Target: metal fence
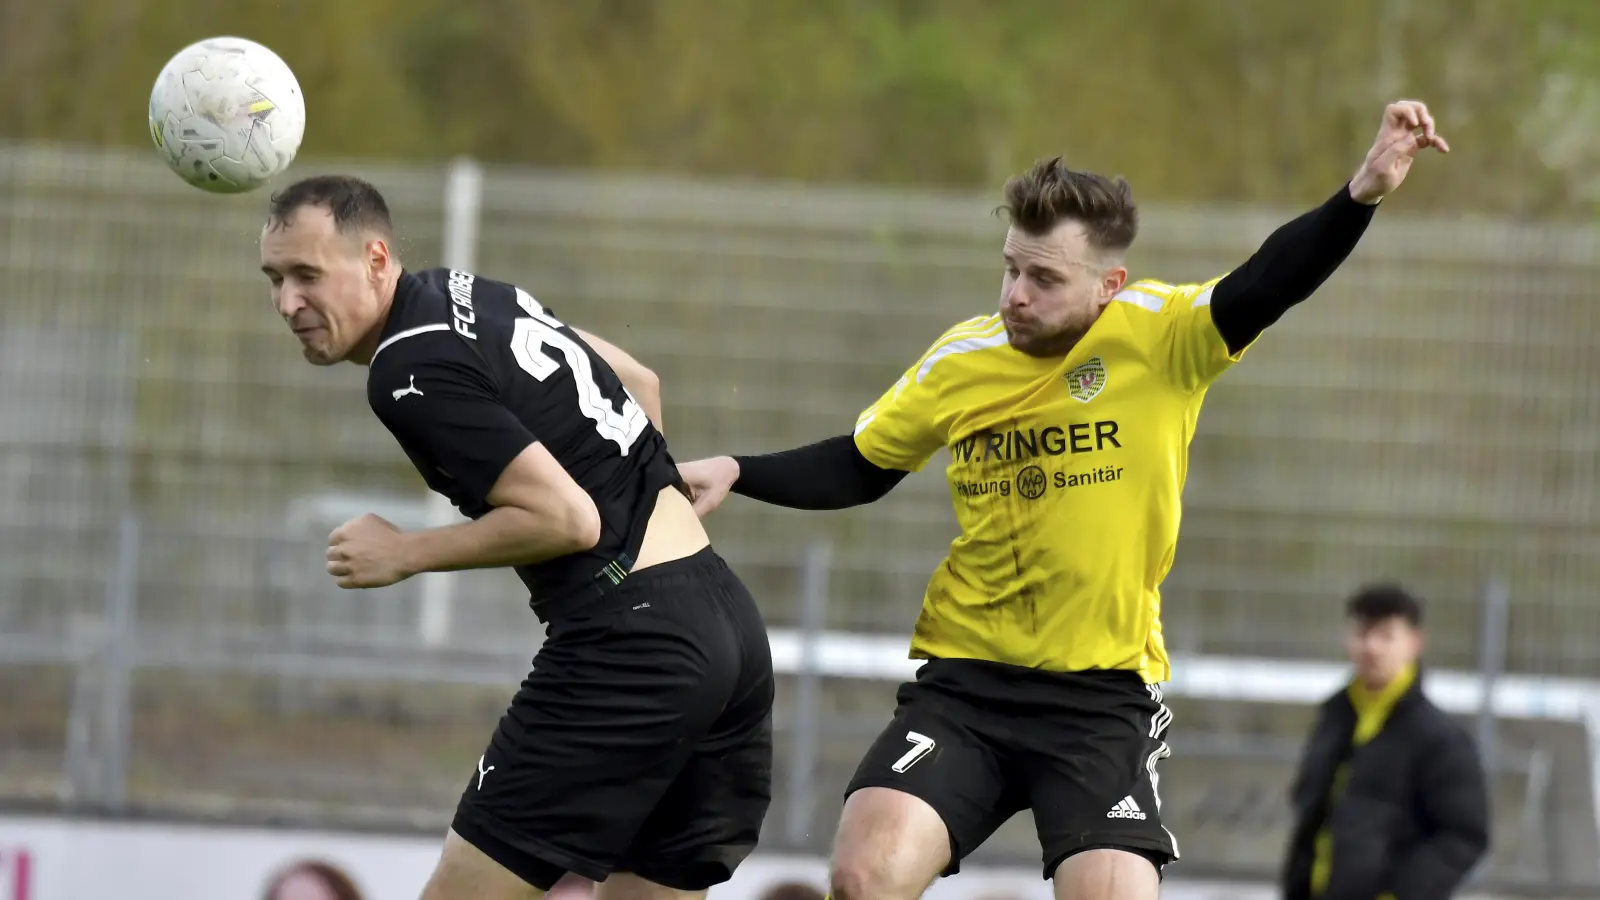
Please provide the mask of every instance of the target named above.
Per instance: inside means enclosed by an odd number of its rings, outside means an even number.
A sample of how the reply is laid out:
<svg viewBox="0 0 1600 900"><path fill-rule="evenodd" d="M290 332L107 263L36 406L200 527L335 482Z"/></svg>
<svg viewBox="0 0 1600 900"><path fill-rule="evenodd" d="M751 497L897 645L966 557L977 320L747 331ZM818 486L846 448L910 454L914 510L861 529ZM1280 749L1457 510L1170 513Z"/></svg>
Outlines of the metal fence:
<svg viewBox="0 0 1600 900"><path fill-rule="evenodd" d="M13 145L0 148L0 498L0 787L14 797L435 827L541 637L508 573L466 573L362 593L338 592L320 575L322 542L333 524L368 509L421 523L438 518L410 467L366 409L357 368L309 368L271 310L255 254L264 197L211 197L182 186L146 154ZM1511 599L1502 635L1508 672L1600 677L1600 522L1595 503L1600 456L1600 359L1590 287L1600 266L1600 231L1584 228L1415 218L1387 208L1352 259L1311 302L1290 314L1210 393L1192 449L1182 542L1164 597L1167 640L1178 652L1335 659L1340 598L1367 578L1399 577L1429 597L1433 664L1470 669L1480 656L1484 584L1504 583ZM502 170L306 162L300 172L339 168L372 178L392 202L408 266L454 263L523 285L566 320L620 342L663 375L668 433L678 458L789 447L840 432L948 324L994 306L1000 229L989 197ZM932 466L874 506L821 516L732 501L709 523L716 543L756 592L772 625L906 633L928 573L955 532L946 486ZM1134 275L1191 281L1226 272L1295 208L1145 210ZM806 805L820 809L892 705L892 685L828 679L783 688L781 722L823 709L827 734L804 765L832 773ZM1300 718L1179 707L1214 735L1295 734ZM802 612L805 547L830 546L825 605ZM772 830L825 846L828 816L795 813L783 797ZM1232 844L1213 851L1260 872L1276 832L1265 825L1249 853ZM1526 744L1548 749L1582 741L1557 729ZM1522 797L1528 766L1504 790ZM1559 880L1547 859L1534 877Z"/></svg>

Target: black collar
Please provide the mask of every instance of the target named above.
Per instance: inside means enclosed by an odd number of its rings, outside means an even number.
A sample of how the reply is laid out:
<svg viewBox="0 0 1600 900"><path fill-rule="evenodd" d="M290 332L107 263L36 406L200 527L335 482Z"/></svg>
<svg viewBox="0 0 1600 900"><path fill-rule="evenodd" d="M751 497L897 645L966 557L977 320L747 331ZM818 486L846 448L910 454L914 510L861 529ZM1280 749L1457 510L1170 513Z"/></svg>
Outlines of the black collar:
<svg viewBox="0 0 1600 900"><path fill-rule="evenodd" d="M390 306L380 333L380 343L405 328L406 312L411 306L415 297L424 291L425 287L421 279L409 271L403 269L396 283Z"/></svg>

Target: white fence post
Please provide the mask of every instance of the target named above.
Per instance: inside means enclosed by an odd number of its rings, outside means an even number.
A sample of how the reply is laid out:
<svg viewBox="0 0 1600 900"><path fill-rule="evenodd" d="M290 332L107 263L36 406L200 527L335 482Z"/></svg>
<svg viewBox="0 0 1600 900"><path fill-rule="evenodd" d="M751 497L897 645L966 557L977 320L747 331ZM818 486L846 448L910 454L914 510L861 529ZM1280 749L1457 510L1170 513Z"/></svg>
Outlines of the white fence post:
<svg viewBox="0 0 1600 900"><path fill-rule="evenodd" d="M475 160L462 157L451 162L445 187L441 261L445 267L471 272L476 266L477 234L482 196L482 169ZM420 577L419 637L426 646L438 646L447 642L450 635L455 583L455 573L425 573ZM427 527L439 527L455 523L461 517L446 498L430 490L426 503Z"/></svg>
<svg viewBox="0 0 1600 900"><path fill-rule="evenodd" d="M819 647L825 635L829 580L832 563L832 544L825 541L815 541L806 548L802 564L801 581L798 676L790 726L791 750L789 781L787 836L792 849L808 846L815 806L819 747L824 729L821 679L826 675Z"/></svg>

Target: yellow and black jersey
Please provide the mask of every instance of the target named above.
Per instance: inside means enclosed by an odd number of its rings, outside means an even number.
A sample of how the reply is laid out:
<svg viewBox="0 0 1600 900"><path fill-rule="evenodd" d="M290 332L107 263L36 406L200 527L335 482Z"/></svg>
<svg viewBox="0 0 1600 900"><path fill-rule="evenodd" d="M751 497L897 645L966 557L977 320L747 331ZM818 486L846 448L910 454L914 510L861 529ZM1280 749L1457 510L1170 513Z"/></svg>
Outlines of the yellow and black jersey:
<svg viewBox="0 0 1600 900"><path fill-rule="evenodd" d="M943 447L950 451L947 478L961 532L929 582L910 648L913 658L974 658L1054 671L1127 668L1152 683L1170 677L1161 624L1159 586L1173 562L1190 441L1207 387L1237 359L1212 322L1209 298L1216 281L1181 286L1142 280L1121 291L1074 350L1064 358L1036 359L1011 348L998 314L970 319L948 330L858 419L853 438L863 458L885 469L919 471Z"/></svg>

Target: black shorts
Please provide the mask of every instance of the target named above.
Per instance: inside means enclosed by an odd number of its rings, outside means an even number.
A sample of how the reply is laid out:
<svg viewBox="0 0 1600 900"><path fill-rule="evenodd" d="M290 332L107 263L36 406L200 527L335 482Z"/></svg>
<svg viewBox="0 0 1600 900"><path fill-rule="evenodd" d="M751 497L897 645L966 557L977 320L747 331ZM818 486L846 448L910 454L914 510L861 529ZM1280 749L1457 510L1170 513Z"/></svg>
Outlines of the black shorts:
<svg viewBox="0 0 1600 900"><path fill-rule="evenodd" d="M1078 851L1097 848L1125 849L1148 857L1159 869L1179 856L1174 839L1161 823L1156 762L1170 754L1164 738L1171 717L1158 689L1127 670L1054 673L984 661L951 659L930 661L919 669L915 681L900 686L895 719L869 750L848 787L847 794L864 787L889 787L923 799L940 814L950 834L951 862L944 875L957 873L961 861L1021 809L1032 809L1043 853L1044 877L1050 880L1058 863Z"/></svg>
<svg viewBox="0 0 1600 900"><path fill-rule="evenodd" d="M620 870L680 890L701 890L726 880L754 847L770 801L774 680L766 628L750 593L709 547L692 557L640 570L608 593L600 608L588 609L578 618L554 620L527 676L469 779L451 827L462 837L534 886L548 890L567 871L598 882Z"/></svg>

